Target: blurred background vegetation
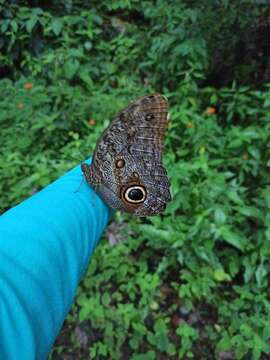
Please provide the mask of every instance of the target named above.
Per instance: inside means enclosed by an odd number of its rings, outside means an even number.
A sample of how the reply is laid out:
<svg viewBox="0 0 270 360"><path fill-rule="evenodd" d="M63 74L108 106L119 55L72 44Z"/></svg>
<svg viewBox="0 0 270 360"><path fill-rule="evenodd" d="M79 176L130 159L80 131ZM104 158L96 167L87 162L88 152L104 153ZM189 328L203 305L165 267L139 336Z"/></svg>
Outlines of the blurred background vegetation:
<svg viewBox="0 0 270 360"><path fill-rule="evenodd" d="M117 0L113 1L59 0L0 0L0 127L0 187L2 212L34 193L92 154L96 140L115 114L136 97L154 92L161 92L169 98L172 120L167 134L165 160L171 181L173 199L163 216L138 220L128 215L116 214L92 260L88 272L79 287L75 303L52 350L51 359L129 359L133 360L176 359L270 359L270 302L269 293L270 257L270 42L270 7L267 1L193 0ZM109 242L123 240L120 245L111 248Z"/></svg>

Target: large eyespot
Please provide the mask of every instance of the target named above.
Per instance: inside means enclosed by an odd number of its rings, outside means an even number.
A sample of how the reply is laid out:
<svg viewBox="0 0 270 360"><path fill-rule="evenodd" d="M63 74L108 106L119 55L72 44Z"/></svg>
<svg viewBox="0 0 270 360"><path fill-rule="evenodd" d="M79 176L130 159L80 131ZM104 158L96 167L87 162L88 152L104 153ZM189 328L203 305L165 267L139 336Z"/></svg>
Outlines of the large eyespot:
<svg viewBox="0 0 270 360"><path fill-rule="evenodd" d="M139 185L137 186L132 186L126 189L124 193L124 197L126 201L130 203L137 204L143 202L146 198L146 191L144 187Z"/></svg>

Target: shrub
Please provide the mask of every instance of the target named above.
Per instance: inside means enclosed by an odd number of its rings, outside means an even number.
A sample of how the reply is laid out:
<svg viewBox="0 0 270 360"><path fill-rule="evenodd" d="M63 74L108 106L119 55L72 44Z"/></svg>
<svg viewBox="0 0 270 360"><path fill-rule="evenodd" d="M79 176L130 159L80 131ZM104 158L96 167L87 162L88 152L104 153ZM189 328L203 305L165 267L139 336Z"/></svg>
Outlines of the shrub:
<svg viewBox="0 0 270 360"><path fill-rule="evenodd" d="M137 96L156 91L164 92L169 98L172 119L166 140L165 162L169 171L173 200L162 216L146 219L138 219L117 213L105 237L116 237L126 240L116 247L111 247L104 241L97 249L88 271L79 288L75 304L51 354L51 359L73 354L75 358L108 359L162 359L166 358L231 359L262 359L270 354L269 255L270 232L269 227L270 187L268 178L270 162L269 130L270 98L268 54L269 8L266 3L251 1L162 1L82 1L0 1L0 53L1 128L0 173L1 211L7 209L47 184L92 153L94 144L103 129L114 115Z"/></svg>

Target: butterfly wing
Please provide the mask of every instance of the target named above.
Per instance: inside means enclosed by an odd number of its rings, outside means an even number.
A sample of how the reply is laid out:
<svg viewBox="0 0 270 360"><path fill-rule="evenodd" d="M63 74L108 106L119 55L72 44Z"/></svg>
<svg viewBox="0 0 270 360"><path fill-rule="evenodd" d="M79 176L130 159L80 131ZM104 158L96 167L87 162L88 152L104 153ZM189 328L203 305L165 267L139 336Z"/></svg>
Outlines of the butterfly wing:
<svg viewBox="0 0 270 360"><path fill-rule="evenodd" d="M85 175L86 179L109 205L113 208L132 213L138 216L154 215L160 213L165 207L167 202L171 200L169 188L169 183L165 169L162 164L162 159L163 141L168 122L168 106L166 98L163 95L157 94L142 97L131 103L115 118L104 132L99 141L93 156L93 162L91 166L83 164L82 169Z"/></svg>

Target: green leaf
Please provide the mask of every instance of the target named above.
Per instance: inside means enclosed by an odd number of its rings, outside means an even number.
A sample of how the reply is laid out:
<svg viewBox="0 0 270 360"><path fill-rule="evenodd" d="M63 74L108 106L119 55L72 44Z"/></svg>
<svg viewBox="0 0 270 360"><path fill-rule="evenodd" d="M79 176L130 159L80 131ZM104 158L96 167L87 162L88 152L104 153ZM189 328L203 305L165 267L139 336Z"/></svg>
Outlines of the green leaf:
<svg viewBox="0 0 270 360"><path fill-rule="evenodd" d="M217 345L217 349L222 352L229 350L231 347L231 342L230 337L227 331L224 331L222 338L220 339Z"/></svg>
<svg viewBox="0 0 270 360"><path fill-rule="evenodd" d="M261 211L257 208L249 206L245 206L239 207L241 206L237 206L233 208L240 213L248 217L253 217L263 221L264 217Z"/></svg>
<svg viewBox="0 0 270 360"><path fill-rule="evenodd" d="M231 141L230 142L228 146L228 148L232 149L241 147L243 143L243 140L241 139L234 139Z"/></svg>
<svg viewBox="0 0 270 360"><path fill-rule="evenodd" d="M157 237L158 239L162 239L168 241L170 240L171 236L170 232L168 230L164 230L158 229L155 227L151 225L141 225L140 227L143 232L151 239L155 239Z"/></svg>
<svg viewBox="0 0 270 360"><path fill-rule="evenodd" d="M256 131L254 127L250 127L248 128L244 130L243 129L242 135L247 138L253 139L257 139L261 138L261 135L257 132L259 131Z"/></svg>
<svg viewBox="0 0 270 360"><path fill-rule="evenodd" d="M241 205L243 205L243 201L239 195L235 190L230 190L226 193L229 199L236 204Z"/></svg>
<svg viewBox="0 0 270 360"><path fill-rule="evenodd" d="M101 297L101 301L104 306L108 306L109 305L111 301L111 297L108 292L104 292L106 293L103 293Z"/></svg>
<svg viewBox="0 0 270 360"><path fill-rule="evenodd" d="M226 281L230 281L231 279L230 275L226 273L223 269L218 269L214 271L214 276L215 280L217 280L219 282Z"/></svg>
<svg viewBox="0 0 270 360"><path fill-rule="evenodd" d="M226 215L222 208L216 208L214 214L215 223L218 225L223 225L226 221Z"/></svg>
<svg viewBox="0 0 270 360"><path fill-rule="evenodd" d="M268 323L267 326L264 327L263 332L263 340L266 341L270 340L270 327Z"/></svg>
<svg viewBox="0 0 270 360"><path fill-rule="evenodd" d="M138 333L142 335L146 335L147 331L147 330L144 324L138 323L133 322L132 325L133 329L138 332Z"/></svg>
<svg viewBox="0 0 270 360"><path fill-rule="evenodd" d="M36 24L38 20L39 19L35 16L32 16L26 23L26 28L29 34L30 33L31 33Z"/></svg>
<svg viewBox="0 0 270 360"><path fill-rule="evenodd" d="M266 204L269 210L270 208L270 186L267 186L263 191L263 196L265 200Z"/></svg>
<svg viewBox="0 0 270 360"><path fill-rule="evenodd" d="M80 69L78 76L79 74L80 79L84 81L83 82L91 88L95 87L94 86L94 84L90 75L89 71L85 69L81 70Z"/></svg>
<svg viewBox="0 0 270 360"><path fill-rule="evenodd" d="M268 273L267 269L263 263L259 265L255 272L255 274L256 280L259 286L261 286L264 278L266 277Z"/></svg>
<svg viewBox="0 0 270 360"><path fill-rule="evenodd" d="M134 350L137 350L139 348L140 344L140 343L139 339L133 337L133 338L130 339L129 342L130 347Z"/></svg>
<svg viewBox="0 0 270 360"><path fill-rule="evenodd" d="M142 354L134 354L131 358L131 360L155 360L156 358L156 353L153 351L151 350L147 352Z"/></svg>
<svg viewBox="0 0 270 360"><path fill-rule="evenodd" d="M71 59L67 61L64 66L64 73L66 78L70 80L75 76L79 68L80 64L78 60L76 59Z"/></svg>
<svg viewBox="0 0 270 360"><path fill-rule="evenodd" d="M17 32L18 28L18 24L17 21L13 20L12 19L11 24L13 32Z"/></svg>
<svg viewBox="0 0 270 360"><path fill-rule="evenodd" d="M237 233L225 226L224 226L220 228L220 232L225 242L226 242L240 250L242 250L244 249L244 245L246 241L244 237L239 233Z"/></svg>
<svg viewBox="0 0 270 360"><path fill-rule="evenodd" d="M61 32L63 27L63 23L61 19L57 18L54 18L52 21L52 29L55 35L58 36Z"/></svg>

